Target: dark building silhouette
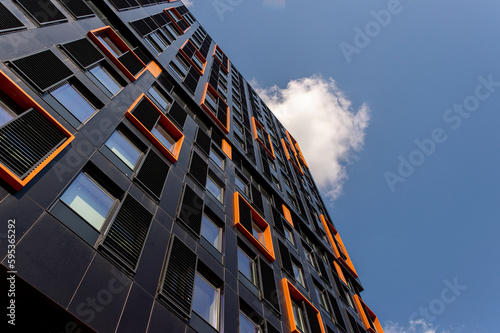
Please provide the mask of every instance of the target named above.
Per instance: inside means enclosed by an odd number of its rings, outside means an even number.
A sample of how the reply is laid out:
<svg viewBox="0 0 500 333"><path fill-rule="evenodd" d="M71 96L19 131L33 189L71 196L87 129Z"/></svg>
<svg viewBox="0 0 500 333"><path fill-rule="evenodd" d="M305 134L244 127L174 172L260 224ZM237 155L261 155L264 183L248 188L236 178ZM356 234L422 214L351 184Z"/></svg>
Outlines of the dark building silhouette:
<svg viewBox="0 0 500 333"><path fill-rule="evenodd" d="M0 0L0 217L1 291L4 300L2 320L15 322L8 332L125 332L206 333L293 332L314 333L383 331L375 315L358 295L363 289L349 256L321 198L298 143L271 112L226 55L181 2L153 0Z"/></svg>

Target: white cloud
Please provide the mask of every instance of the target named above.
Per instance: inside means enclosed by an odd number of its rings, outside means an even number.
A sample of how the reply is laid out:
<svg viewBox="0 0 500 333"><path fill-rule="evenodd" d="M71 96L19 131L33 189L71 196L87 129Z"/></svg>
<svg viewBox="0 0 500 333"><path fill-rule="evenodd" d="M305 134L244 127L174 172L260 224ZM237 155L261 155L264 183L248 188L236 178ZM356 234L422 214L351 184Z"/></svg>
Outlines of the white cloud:
<svg viewBox="0 0 500 333"><path fill-rule="evenodd" d="M182 0L183 4L187 7L192 7L194 5L193 0Z"/></svg>
<svg viewBox="0 0 500 333"><path fill-rule="evenodd" d="M413 321L409 321L408 325L403 326L398 323L393 322L389 321L385 323L385 327L383 329L385 333L449 333L450 331L439 328L439 326L436 326L431 323L429 323L422 319Z"/></svg>
<svg viewBox="0 0 500 333"><path fill-rule="evenodd" d="M336 199L342 192L342 186L347 178L346 165L352 161L356 152L360 151L363 146L365 133L369 120L369 111L368 106L364 104L356 111L352 110L351 103L337 86L332 78L326 80L319 76L312 77L289 81L287 88L282 89L277 86L263 89L254 81L253 86L272 111L294 137L299 144L309 166L314 178L322 193L331 200Z"/></svg>

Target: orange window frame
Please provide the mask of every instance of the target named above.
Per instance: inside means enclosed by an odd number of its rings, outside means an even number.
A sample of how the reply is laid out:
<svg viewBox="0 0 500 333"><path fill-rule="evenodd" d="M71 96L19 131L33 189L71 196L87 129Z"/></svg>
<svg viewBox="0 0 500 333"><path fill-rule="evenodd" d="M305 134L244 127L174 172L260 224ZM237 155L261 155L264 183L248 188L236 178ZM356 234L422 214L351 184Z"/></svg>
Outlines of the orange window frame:
<svg viewBox="0 0 500 333"><path fill-rule="evenodd" d="M263 147L270 157L274 160L276 159L273 146L270 135L267 132L262 124L254 117L253 116L251 120L252 124L253 139L258 142ZM267 136L271 149L269 150L266 145L259 137L257 128L262 129Z"/></svg>
<svg viewBox="0 0 500 333"><path fill-rule="evenodd" d="M288 321L289 326L291 330L291 333L301 333L297 328L293 312L292 303L292 298L296 301L304 301L308 307L310 307L315 311L322 331L317 333L325 333L324 325L320 313L316 307L299 291L295 287L287 278L283 278L281 282L285 306L285 315Z"/></svg>
<svg viewBox="0 0 500 333"><path fill-rule="evenodd" d="M281 140L282 144L287 160L289 160L295 168L299 173L302 177L304 175L303 171L299 163L296 155L293 148L282 138ZM291 150L293 154L293 158L289 151L290 150Z"/></svg>
<svg viewBox="0 0 500 333"><path fill-rule="evenodd" d="M200 104L201 106L206 112L227 135L229 133L230 125L230 111L229 107L226 102L222 99L216 90L208 83L206 83L204 89L201 100ZM226 106L227 114L226 124L223 124L211 110L205 104L205 102L207 91L211 91L209 92L218 99L218 103L222 103Z"/></svg>
<svg viewBox="0 0 500 333"><path fill-rule="evenodd" d="M221 60L216 56L216 51L219 50L224 56L225 54L220 48L217 44L216 44L214 48L213 54L212 54L214 58L218 61L221 66L222 66L226 73L229 73L229 59L227 60L227 64L223 64ZM227 58L227 55L226 56Z"/></svg>
<svg viewBox="0 0 500 333"><path fill-rule="evenodd" d="M275 260L275 254L272 240L271 229L270 225L264 219L246 200L239 192L235 192L233 197L234 201L234 217L235 225L245 236L245 237L251 241L253 245L257 247L264 255L269 261L274 262ZM264 233L265 245L258 240L241 224L240 219L240 198L242 203L250 208L253 220L261 227Z"/></svg>
<svg viewBox="0 0 500 333"><path fill-rule="evenodd" d="M384 333L383 329L377 317L374 313L363 301L356 293L354 296L354 302L356 306L361 319L366 330L372 333ZM369 320L371 320L375 327L375 331L371 326ZM367 313L370 318L368 320Z"/></svg>
<svg viewBox="0 0 500 333"><path fill-rule="evenodd" d="M172 22L176 27L178 30L183 32L184 33L190 28L190 24L184 18L177 10L175 7L172 7L164 9L164 12L170 17ZM184 31L177 23L178 19L179 20L183 20L186 24L188 26ZM172 11L176 17L177 18L172 17L172 14L169 12Z"/></svg>
<svg viewBox="0 0 500 333"><path fill-rule="evenodd" d="M328 221L326 219L322 213L320 219L324 228L333 250L335 255L336 259L339 260L356 279L358 276L350 257L347 251L339 234L333 225ZM340 251L346 256L346 259L342 258ZM337 246L338 243L341 248L340 250Z"/></svg>
<svg viewBox="0 0 500 333"><path fill-rule="evenodd" d="M198 73L198 74L203 75L205 71L207 63L207 61L192 42L188 39L181 47L179 51L184 57ZM203 64L203 68L200 70L193 60L187 56L187 55L183 49L189 42L194 48L195 52L193 56L196 56L201 60Z"/></svg>
<svg viewBox="0 0 500 333"><path fill-rule="evenodd" d="M17 191L24 187L31 180L61 152L67 147L74 138L72 134L53 117L2 71L0 71L0 90L15 102L18 106L24 110L27 110L33 108L48 120L63 134L68 138L65 141L34 169L25 177L22 179L15 174L6 166L0 163L0 178L4 179L12 188Z"/></svg>
<svg viewBox="0 0 500 333"><path fill-rule="evenodd" d="M178 160L184 139L184 135L164 114L145 94L141 94L137 100L132 104L125 114L128 119L165 155L173 164ZM143 99L153 106L160 116L159 122L163 125L176 141L173 152L168 149L132 114L132 112L140 101L144 100Z"/></svg>
<svg viewBox="0 0 500 333"><path fill-rule="evenodd" d="M295 154L297 159L308 169L309 169L298 143L290 133L286 129L286 134L293 150Z"/></svg>
<svg viewBox="0 0 500 333"><path fill-rule="evenodd" d="M146 69L146 65L121 38L110 26L106 26L101 28L89 31L88 35L91 39L120 70L127 76L127 78L133 82L139 77L143 74ZM125 67L117 57L113 55L107 47L98 39L97 34L105 33L118 47L124 53L128 51L133 54L136 59L143 65L144 69L135 76Z"/></svg>

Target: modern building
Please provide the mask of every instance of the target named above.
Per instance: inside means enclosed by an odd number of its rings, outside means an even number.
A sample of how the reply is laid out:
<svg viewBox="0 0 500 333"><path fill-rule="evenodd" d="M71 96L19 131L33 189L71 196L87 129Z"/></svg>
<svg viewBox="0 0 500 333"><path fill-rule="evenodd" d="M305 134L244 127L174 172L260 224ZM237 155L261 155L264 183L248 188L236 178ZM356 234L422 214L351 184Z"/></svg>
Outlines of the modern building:
<svg viewBox="0 0 500 333"><path fill-rule="evenodd" d="M0 0L0 236L2 316L11 332L74 332L255 333L300 332L304 333L361 332L383 333L378 319L361 298L362 285L341 238L322 201L298 142L279 122L225 54L181 2L161 0Z"/></svg>

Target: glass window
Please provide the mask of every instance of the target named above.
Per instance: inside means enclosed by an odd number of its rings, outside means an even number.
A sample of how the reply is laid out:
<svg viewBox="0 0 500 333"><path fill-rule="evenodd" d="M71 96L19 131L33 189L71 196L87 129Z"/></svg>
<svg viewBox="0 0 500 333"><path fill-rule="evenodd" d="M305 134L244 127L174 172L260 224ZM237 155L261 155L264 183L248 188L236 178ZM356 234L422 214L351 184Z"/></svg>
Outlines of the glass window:
<svg viewBox="0 0 500 333"><path fill-rule="evenodd" d="M119 131L115 131L107 141L105 144L111 151L131 169L133 170L137 164L141 155L141 151L134 145Z"/></svg>
<svg viewBox="0 0 500 333"><path fill-rule="evenodd" d="M159 87L155 85L153 85L148 91L149 95L150 94L154 101L155 101L165 110L167 110L171 103L171 99L170 99L166 96L165 95Z"/></svg>
<svg viewBox="0 0 500 333"><path fill-rule="evenodd" d="M165 26L165 29L168 34L172 35L174 40L181 35L177 29L178 28L176 28L170 24L169 24Z"/></svg>
<svg viewBox="0 0 500 333"><path fill-rule="evenodd" d="M301 267L294 263L292 263L295 280L301 284L303 286L305 286L304 276Z"/></svg>
<svg viewBox="0 0 500 333"><path fill-rule="evenodd" d="M207 179L206 189L218 200L222 203L223 201L223 190L222 186L219 185L217 181L215 181L213 176L209 174L208 178Z"/></svg>
<svg viewBox="0 0 500 333"><path fill-rule="evenodd" d="M181 56L177 56L172 60L171 65L171 67L181 80L186 76L190 67L190 66Z"/></svg>
<svg viewBox="0 0 500 333"><path fill-rule="evenodd" d="M236 176L235 177L235 184L237 188L238 189L244 194L247 196L249 196L249 187L247 183L243 181L240 177Z"/></svg>
<svg viewBox="0 0 500 333"><path fill-rule="evenodd" d="M285 227L284 230L285 234L285 238L286 238L288 242L294 246L295 246L295 242L293 234L293 231L289 230L288 227Z"/></svg>
<svg viewBox="0 0 500 333"><path fill-rule="evenodd" d="M263 230L257 223L253 222L252 225L252 229L253 235L262 245L266 246L265 239L264 231Z"/></svg>
<svg viewBox="0 0 500 333"><path fill-rule="evenodd" d="M110 37L105 33L98 33L100 34L96 34L96 36L99 40L100 42L104 44L109 51L116 57L118 57L124 53L120 50L120 49Z"/></svg>
<svg viewBox="0 0 500 333"><path fill-rule="evenodd" d="M80 173L77 177L61 196L61 200L86 221L96 229L100 230L104 223L115 201L115 200L84 173Z"/></svg>
<svg viewBox="0 0 500 333"><path fill-rule="evenodd" d="M158 52L162 52L169 45L167 40L159 33L158 32L154 32L147 36L147 39L151 44L154 48L158 50Z"/></svg>
<svg viewBox="0 0 500 333"><path fill-rule="evenodd" d="M116 94L120 91L122 87L114 77L104 68L100 65L98 65L89 70L92 75L112 94L110 95L114 95Z"/></svg>
<svg viewBox="0 0 500 333"><path fill-rule="evenodd" d="M318 269L316 267L315 260L313 256L313 253L307 250L305 252L307 261L309 262L314 269Z"/></svg>
<svg viewBox="0 0 500 333"><path fill-rule="evenodd" d="M262 331L260 327L256 324L251 321L247 316L240 312L239 319L239 326L240 328L239 333L261 333Z"/></svg>
<svg viewBox="0 0 500 333"><path fill-rule="evenodd" d="M255 285L257 286L258 284L257 272L257 268L255 260L251 258L244 252L239 248L238 249L238 269L240 273L244 275L247 279Z"/></svg>
<svg viewBox="0 0 500 333"><path fill-rule="evenodd" d="M323 306L321 307L327 311L329 311L329 309L325 293L323 292L325 291L320 290L316 287L315 286L315 291L321 306Z"/></svg>
<svg viewBox="0 0 500 333"><path fill-rule="evenodd" d="M205 239L219 251L221 251L222 245L222 229L217 225L210 219L205 215L203 215L202 219L201 234Z"/></svg>
<svg viewBox="0 0 500 333"><path fill-rule="evenodd" d="M295 321L296 327L299 331L303 333L309 333L305 319L305 315L303 310L301 306L294 301L292 301L292 307Z"/></svg>
<svg viewBox="0 0 500 333"><path fill-rule="evenodd" d="M192 309L201 317L206 321L213 327L218 330L219 328L220 295L220 290L208 282L197 272L195 279L195 284L193 296Z"/></svg>
<svg viewBox="0 0 500 333"><path fill-rule="evenodd" d="M195 54L191 59L201 72L203 70L204 64L200 58L199 58L197 54Z"/></svg>
<svg viewBox="0 0 500 333"><path fill-rule="evenodd" d="M204 104L207 105L211 112L216 113L217 111L217 99L211 92L207 90L206 97L205 95L205 100Z"/></svg>
<svg viewBox="0 0 500 333"><path fill-rule="evenodd" d="M95 113L95 109L81 94L74 86L69 83L67 83L62 86L58 88L50 93L55 99L78 119L82 124L88 119Z"/></svg>
<svg viewBox="0 0 500 333"><path fill-rule="evenodd" d="M176 141L170 134L164 126L159 123L153 128L151 132L160 142L162 145L170 151L173 152L176 142Z"/></svg>
<svg viewBox="0 0 500 333"><path fill-rule="evenodd" d="M6 104L0 96L0 126L3 125L9 121L13 119L17 116L15 112Z"/></svg>
<svg viewBox="0 0 500 333"><path fill-rule="evenodd" d="M223 170L224 168L224 159L221 158L218 153L214 152L211 148L210 154L209 156L211 160L215 162L215 163L219 168Z"/></svg>

